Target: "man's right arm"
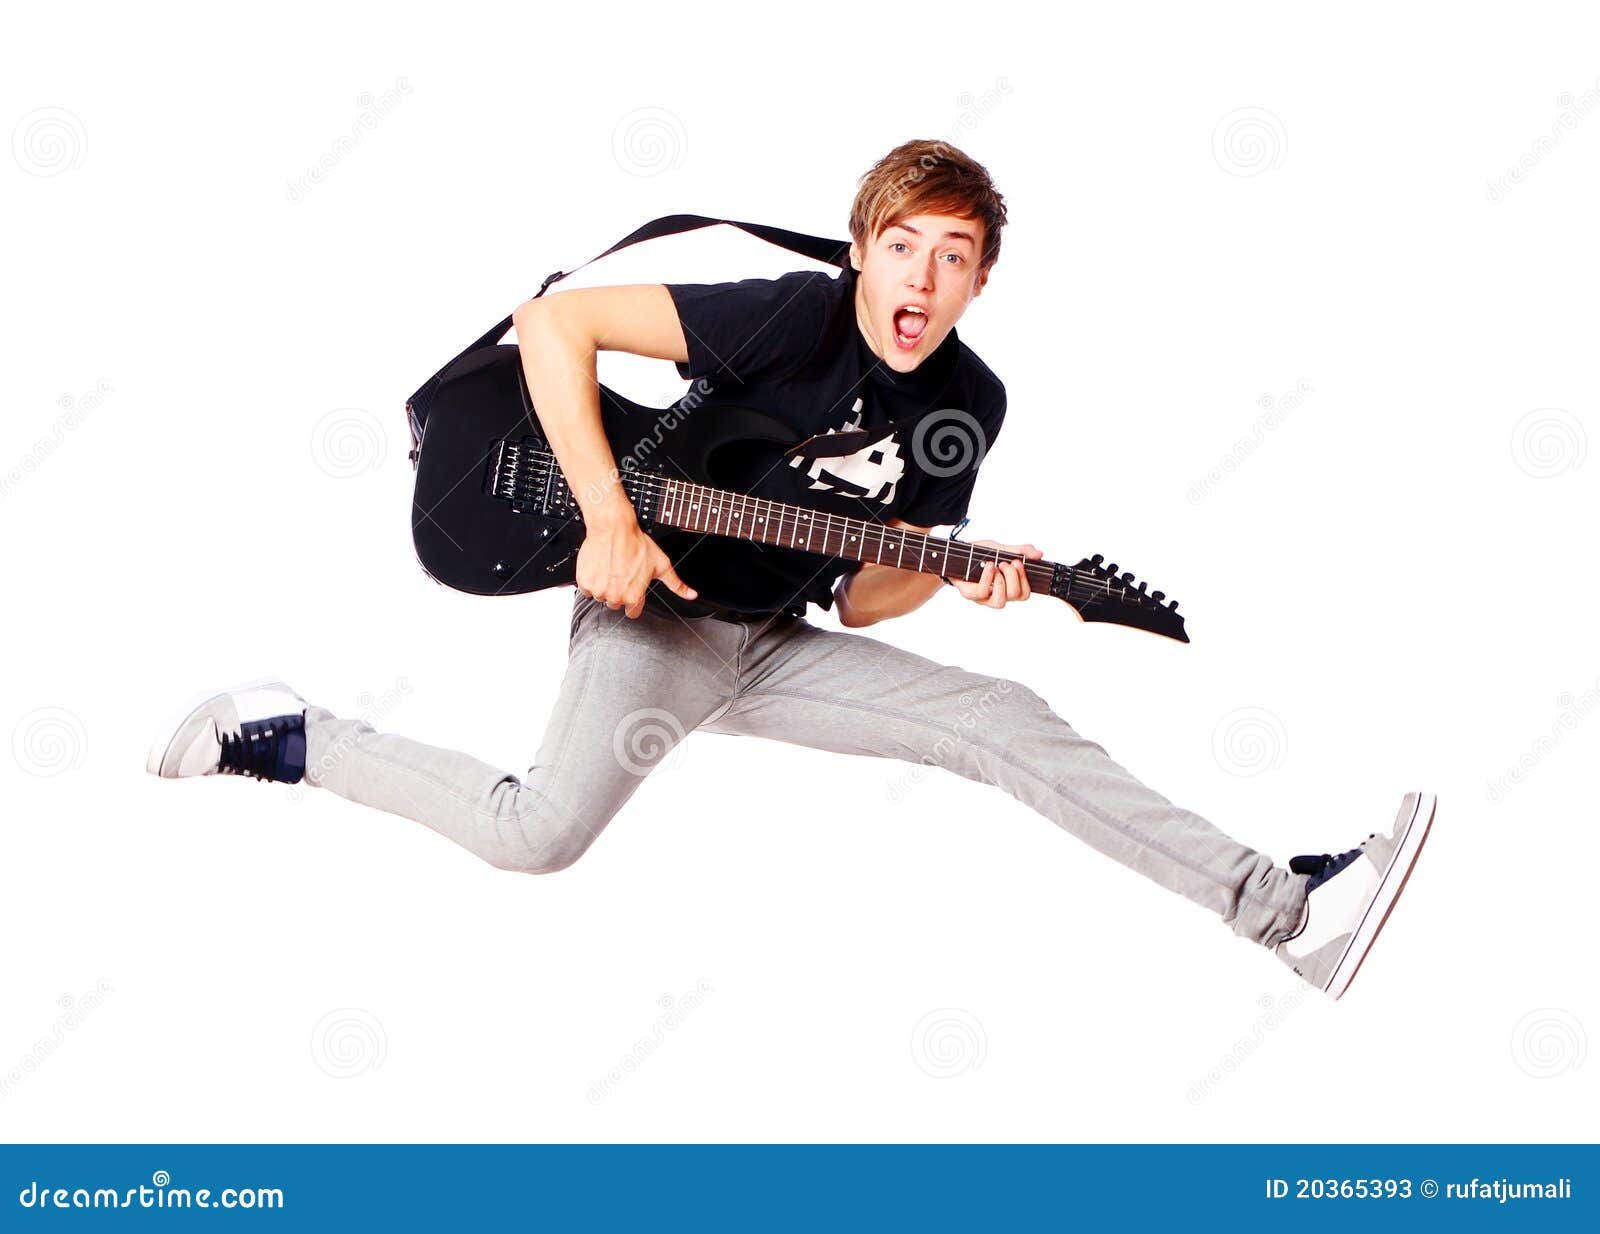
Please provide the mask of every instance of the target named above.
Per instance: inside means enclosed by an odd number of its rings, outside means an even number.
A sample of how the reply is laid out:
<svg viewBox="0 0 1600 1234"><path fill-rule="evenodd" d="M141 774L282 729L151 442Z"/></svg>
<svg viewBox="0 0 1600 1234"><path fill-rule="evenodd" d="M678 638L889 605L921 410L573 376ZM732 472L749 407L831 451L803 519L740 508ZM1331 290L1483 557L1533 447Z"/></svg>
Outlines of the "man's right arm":
<svg viewBox="0 0 1600 1234"><path fill-rule="evenodd" d="M524 374L541 425L583 515L586 534L577 559L577 588L608 605L624 607L629 617L640 616L648 583L659 577L679 595L692 599L697 594L680 579L660 547L643 532L618 475L613 451L602 428L597 369L597 351L609 350L683 362L689 357L678 312L664 284L645 284L582 289L531 299L513 313Z"/></svg>

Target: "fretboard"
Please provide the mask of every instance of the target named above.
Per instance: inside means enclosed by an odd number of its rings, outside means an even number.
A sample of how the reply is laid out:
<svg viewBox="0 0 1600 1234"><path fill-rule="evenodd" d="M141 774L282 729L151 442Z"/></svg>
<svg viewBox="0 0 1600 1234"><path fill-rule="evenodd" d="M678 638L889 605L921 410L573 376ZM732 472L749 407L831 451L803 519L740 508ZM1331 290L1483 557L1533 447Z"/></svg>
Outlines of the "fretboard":
<svg viewBox="0 0 1600 1234"><path fill-rule="evenodd" d="M1056 563L1038 559L1025 559L1017 553L954 541L873 521L833 514L679 480L667 480L659 487L654 514L660 522L678 528L976 582L985 563L1010 560L1025 561L1030 586L1048 587Z"/></svg>

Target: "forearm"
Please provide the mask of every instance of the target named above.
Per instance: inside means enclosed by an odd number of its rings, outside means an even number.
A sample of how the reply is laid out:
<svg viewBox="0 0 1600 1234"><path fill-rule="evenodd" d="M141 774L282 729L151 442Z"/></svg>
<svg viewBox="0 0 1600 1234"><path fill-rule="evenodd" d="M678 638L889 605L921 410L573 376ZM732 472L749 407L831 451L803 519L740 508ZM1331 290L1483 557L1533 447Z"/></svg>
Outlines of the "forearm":
<svg viewBox="0 0 1600 1234"><path fill-rule="evenodd" d="M834 596L841 623L847 627L859 627L906 614L919 607L943 585L941 578L935 575L872 564L863 564L859 570L842 578L835 590Z"/></svg>
<svg viewBox="0 0 1600 1234"><path fill-rule="evenodd" d="M628 525L637 518L621 482L614 455L603 429L599 399L595 340L557 308L558 299L522 304L514 315L522 365L532 403L538 410L539 423L590 529Z"/></svg>

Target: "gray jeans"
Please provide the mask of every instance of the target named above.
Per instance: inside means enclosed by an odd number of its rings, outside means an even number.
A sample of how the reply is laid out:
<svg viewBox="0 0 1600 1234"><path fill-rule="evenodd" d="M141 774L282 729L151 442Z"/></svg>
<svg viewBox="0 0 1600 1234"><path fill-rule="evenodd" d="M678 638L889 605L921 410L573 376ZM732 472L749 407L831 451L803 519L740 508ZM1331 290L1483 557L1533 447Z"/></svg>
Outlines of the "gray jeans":
<svg viewBox="0 0 1600 1234"><path fill-rule="evenodd" d="M944 665L854 632L823 630L796 616L738 622L712 617L685 619L649 610L636 620L575 592L566 673L534 763L521 778L458 752L432 747L311 707L306 717L308 780L346 798L421 822L501 869L538 873L562 870L580 857L654 767L694 730L764 737L819 749L934 766L1001 789L1103 853L1212 911L1239 936L1270 946L1295 931L1303 911L1306 881L1154 792L1077 732L1026 685Z"/></svg>

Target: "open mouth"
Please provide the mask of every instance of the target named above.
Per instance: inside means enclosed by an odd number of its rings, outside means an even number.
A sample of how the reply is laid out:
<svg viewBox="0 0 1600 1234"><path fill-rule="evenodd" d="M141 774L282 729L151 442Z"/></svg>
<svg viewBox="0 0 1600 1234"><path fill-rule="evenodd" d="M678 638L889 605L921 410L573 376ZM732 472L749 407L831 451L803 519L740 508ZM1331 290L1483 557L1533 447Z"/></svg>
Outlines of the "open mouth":
<svg viewBox="0 0 1600 1234"><path fill-rule="evenodd" d="M895 339L897 346L903 350L913 350L918 346L927 328L929 319L925 311L918 306L908 305L897 310L894 316Z"/></svg>

